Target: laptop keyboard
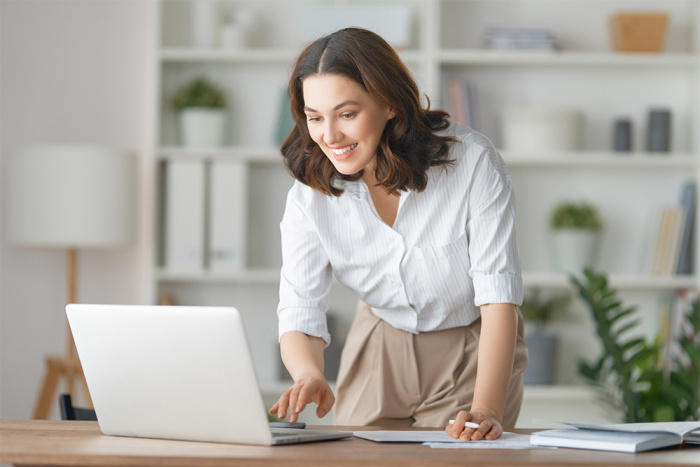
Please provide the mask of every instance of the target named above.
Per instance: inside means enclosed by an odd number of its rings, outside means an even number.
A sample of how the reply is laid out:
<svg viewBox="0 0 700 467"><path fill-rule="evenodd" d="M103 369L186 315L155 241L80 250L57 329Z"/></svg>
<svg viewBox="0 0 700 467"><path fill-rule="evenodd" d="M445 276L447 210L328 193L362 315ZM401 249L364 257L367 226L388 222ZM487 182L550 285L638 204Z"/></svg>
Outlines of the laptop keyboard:
<svg viewBox="0 0 700 467"><path fill-rule="evenodd" d="M272 428L271 430L273 438L277 438L280 439L286 437L298 436L298 434L297 429L279 428ZM303 430L298 430L303 432Z"/></svg>

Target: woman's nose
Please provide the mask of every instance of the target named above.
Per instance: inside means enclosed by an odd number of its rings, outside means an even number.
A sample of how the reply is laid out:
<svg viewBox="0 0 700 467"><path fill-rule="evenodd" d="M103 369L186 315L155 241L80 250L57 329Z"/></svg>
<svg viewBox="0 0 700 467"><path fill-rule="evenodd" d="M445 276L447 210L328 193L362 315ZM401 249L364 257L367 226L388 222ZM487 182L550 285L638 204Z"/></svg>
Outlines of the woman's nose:
<svg viewBox="0 0 700 467"><path fill-rule="evenodd" d="M324 135L323 139L325 144L331 146L341 141L342 139L342 133L339 129L336 123L328 120L324 129Z"/></svg>

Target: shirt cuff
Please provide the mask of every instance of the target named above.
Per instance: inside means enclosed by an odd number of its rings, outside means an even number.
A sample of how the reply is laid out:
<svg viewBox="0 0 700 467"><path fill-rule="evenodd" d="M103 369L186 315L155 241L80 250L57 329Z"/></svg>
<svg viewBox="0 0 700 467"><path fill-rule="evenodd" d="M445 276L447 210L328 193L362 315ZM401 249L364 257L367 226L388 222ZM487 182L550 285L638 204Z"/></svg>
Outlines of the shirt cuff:
<svg viewBox="0 0 700 467"><path fill-rule="evenodd" d="M493 275L475 274L473 279L475 294L474 302L476 306L493 303L510 303L518 306L522 305L523 297L523 291L522 278L520 275L508 274L499 274Z"/></svg>
<svg viewBox="0 0 700 467"><path fill-rule="evenodd" d="M296 331L301 332L310 336L322 338L327 348L331 341L331 337L327 325L325 313L320 312L316 309L302 308L287 308L278 312L278 331L279 329L278 339L287 332Z"/></svg>

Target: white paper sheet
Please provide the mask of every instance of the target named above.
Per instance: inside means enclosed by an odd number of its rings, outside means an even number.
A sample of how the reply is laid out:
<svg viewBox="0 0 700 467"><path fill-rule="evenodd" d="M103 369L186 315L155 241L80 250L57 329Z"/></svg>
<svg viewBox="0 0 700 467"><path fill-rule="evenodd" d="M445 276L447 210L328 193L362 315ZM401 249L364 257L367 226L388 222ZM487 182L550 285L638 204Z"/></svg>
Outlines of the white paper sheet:
<svg viewBox="0 0 700 467"><path fill-rule="evenodd" d="M353 433L354 436L372 441L379 442L406 443L441 442L459 442L443 431L420 431L380 430L378 431L357 431Z"/></svg>
<svg viewBox="0 0 700 467"><path fill-rule="evenodd" d="M526 435L504 432L501 437L495 440L466 441L464 442L452 439L450 442L426 442L422 444L431 448L452 449L510 449L514 450L525 449L539 449L543 447L530 445L530 436Z"/></svg>
<svg viewBox="0 0 700 467"><path fill-rule="evenodd" d="M352 433L357 437L377 442L410 443L421 443L426 446L433 448L472 449L538 449L539 447L529 445L530 436L506 432L497 440L463 441L453 438L443 431L405 431L381 430L379 431L359 431Z"/></svg>

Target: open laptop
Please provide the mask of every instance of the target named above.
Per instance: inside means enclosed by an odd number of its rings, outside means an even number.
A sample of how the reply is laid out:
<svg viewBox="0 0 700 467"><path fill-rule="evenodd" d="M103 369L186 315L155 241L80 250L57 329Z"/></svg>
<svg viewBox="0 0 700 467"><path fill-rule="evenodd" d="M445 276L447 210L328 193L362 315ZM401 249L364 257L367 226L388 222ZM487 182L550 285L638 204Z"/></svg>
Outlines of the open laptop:
<svg viewBox="0 0 700 467"><path fill-rule="evenodd" d="M262 445L274 445L350 438L351 433L315 430L270 427L251 357L240 313L234 307L206 307L69 304L66 311L101 430L105 434L110 435Z"/></svg>

